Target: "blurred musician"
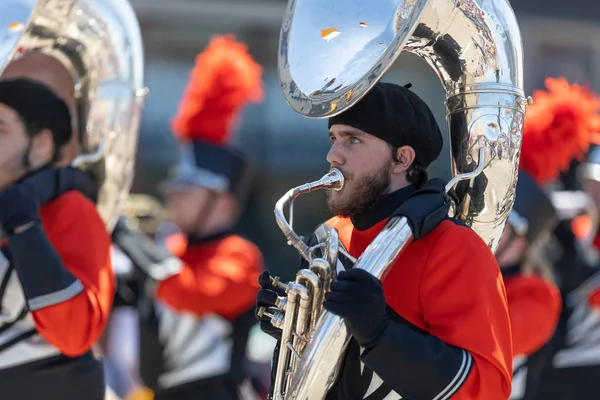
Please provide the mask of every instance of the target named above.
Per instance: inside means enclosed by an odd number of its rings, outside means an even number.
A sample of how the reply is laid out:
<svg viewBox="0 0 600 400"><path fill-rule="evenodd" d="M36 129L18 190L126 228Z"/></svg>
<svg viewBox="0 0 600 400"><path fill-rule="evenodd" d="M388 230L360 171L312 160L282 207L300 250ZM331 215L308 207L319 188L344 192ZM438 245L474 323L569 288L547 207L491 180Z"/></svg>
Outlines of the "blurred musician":
<svg viewBox="0 0 600 400"><path fill-rule="evenodd" d="M114 287L109 255L110 238L94 204L95 186L84 179L80 190L65 190L52 164L62 158L64 146L72 139L71 117L67 105L43 84L23 79L2 79L0 83L0 165L0 222L4 237L0 262L2 304L6 311L0 318L0 393L7 399L42 398L50 393L60 399L103 399L104 383L102 367L89 350L102 332L111 306Z"/></svg>
<svg viewBox="0 0 600 400"><path fill-rule="evenodd" d="M243 105L249 101L258 101L262 98L261 67L255 63L242 45L229 36L213 38L206 50L198 56L189 84L172 126L181 143L181 161L164 188L167 198L168 218L177 225L182 234L171 237L166 241L170 254L145 237L120 223L112 237L121 252L129 257L142 276L138 286L142 296L136 301L141 320L140 331L140 362L142 379L155 393L155 399L166 400L248 398L249 381L246 366L246 345L250 326L254 324L253 309L255 295L258 290L257 278L263 267L261 253L255 245L232 232L242 210L250 179L248 164L238 153L227 147L234 123Z"/></svg>

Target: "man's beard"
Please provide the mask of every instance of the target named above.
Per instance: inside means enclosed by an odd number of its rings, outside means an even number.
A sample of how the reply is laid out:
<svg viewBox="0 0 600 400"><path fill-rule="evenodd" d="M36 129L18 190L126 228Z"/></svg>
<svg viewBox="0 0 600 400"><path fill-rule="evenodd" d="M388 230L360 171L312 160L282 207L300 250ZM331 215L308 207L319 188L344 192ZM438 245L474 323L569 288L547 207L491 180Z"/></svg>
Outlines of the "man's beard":
<svg viewBox="0 0 600 400"><path fill-rule="evenodd" d="M333 201L330 190L327 193L327 205L331 213L337 216L344 217L348 217L365 214L377 208L387 195L391 179L391 164L386 164L374 173L357 180L351 175L345 175L346 185L342 191L350 190L341 197ZM351 187L346 184L351 182Z"/></svg>

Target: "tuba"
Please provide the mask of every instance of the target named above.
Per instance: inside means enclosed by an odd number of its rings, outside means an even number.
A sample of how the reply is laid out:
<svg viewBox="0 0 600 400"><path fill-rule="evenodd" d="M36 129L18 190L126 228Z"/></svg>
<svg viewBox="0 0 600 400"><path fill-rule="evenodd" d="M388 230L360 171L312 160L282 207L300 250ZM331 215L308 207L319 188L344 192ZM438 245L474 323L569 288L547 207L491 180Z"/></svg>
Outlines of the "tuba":
<svg viewBox="0 0 600 400"><path fill-rule="evenodd" d="M73 78L75 98L74 132L79 135L80 155L73 161L72 165L89 172L96 178L99 188L97 208L109 231L114 227L133 181L139 122L143 103L147 90L143 85L143 49L139 25L131 5L125 0L3 0L0 11L4 32L0 52L0 70L4 71L12 62L32 54L43 54L53 57L61 63Z"/></svg>
<svg viewBox="0 0 600 400"><path fill-rule="evenodd" d="M289 0L281 28L278 54L280 83L285 99L296 112L308 118L327 118L342 112L360 100L382 76L403 50L421 57L437 72L445 90L446 117L449 124L452 177L445 190L455 189L458 200L450 213L470 226L494 252L514 203L525 108L530 99L524 97L522 41L516 18L507 0L386 0L341 2L337 0ZM281 298L276 307L259 310L283 331L273 389L275 399L322 400L334 384L350 336L341 318L322 310L322 298L335 276L337 252L344 251L333 228L327 242L309 249L292 227L292 205L297 196L319 189L340 190L344 183L342 173L334 169L320 180L292 189L277 202L275 209L276 220L287 239L309 263L309 268L299 271L295 281L284 285L276 277L272 283L287 292L287 298ZM399 216L390 219L385 227L356 261L353 267L365 269L380 279L412 240L413 234L406 218ZM283 207L290 205L289 222ZM321 250L321 257L316 256L317 247Z"/></svg>

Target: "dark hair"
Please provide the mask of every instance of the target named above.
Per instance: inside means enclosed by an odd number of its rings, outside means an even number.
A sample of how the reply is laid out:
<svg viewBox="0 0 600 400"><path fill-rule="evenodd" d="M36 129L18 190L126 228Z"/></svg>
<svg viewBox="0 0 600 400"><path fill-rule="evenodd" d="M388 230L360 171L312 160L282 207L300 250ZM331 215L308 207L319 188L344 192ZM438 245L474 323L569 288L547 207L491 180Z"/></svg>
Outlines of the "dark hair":
<svg viewBox="0 0 600 400"><path fill-rule="evenodd" d="M414 161L409 167L406 172L406 177L408 182L418 187L422 186L428 179L428 174L426 169ZM393 160L396 162L400 162L397 155L397 151L398 147L388 143L389 146L392 153Z"/></svg>
<svg viewBox="0 0 600 400"><path fill-rule="evenodd" d="M49 128L35 121L30 120L26 120L21 118L23 124L27 135L32 139L39 134L45 129L50 129L53 137L53 147L52 162L58 161L61 157L61 153L62 147L65 143L61 138L67 137L66 131L71 129L62 129L57 126L53 128Z"/></svg>

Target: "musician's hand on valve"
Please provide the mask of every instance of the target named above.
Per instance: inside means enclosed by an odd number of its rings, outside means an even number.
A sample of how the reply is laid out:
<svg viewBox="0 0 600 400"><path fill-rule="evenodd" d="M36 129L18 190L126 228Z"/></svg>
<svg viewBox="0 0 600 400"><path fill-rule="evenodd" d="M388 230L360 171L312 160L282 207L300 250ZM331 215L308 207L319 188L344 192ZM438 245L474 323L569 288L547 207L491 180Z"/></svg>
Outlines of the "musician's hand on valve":
<svg viewBox="0 0 600 400"><path fill-rule="evenodd" d="M338 273L338 280L331 284L331 290L325 297L324 308L330 312L343 318L349 331L362 347L368 348L375 344L389 322L386 312L386 304L382 284L378 279L363 269L355 268Z"/></svg>
<svg viewBox="0 0 600 400"><path fill-rule="evenodd" d="M283 330L273 325L272 320L273 311L279 308L281 298L285 296L285 292L281 288L277 286L277 282L274 283L269 274L268 271L264 271L259 277L258 281L261 288L256 297L256 316L260 323L260 327L262 331L268 334L277 340L281 340L282 331Z"/></svg>

